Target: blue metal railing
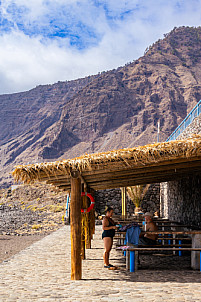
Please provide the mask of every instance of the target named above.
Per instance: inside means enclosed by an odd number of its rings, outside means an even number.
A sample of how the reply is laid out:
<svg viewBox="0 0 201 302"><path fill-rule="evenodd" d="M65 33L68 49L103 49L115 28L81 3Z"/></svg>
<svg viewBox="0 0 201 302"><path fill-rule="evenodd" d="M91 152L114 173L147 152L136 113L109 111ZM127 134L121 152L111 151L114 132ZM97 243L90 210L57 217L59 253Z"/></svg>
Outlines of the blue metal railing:
<svg viewBox="0 0 201 302"><path fill-rule="evenodd" d="M176 140L179 135L189 126L196 117L198 117L201 112L201 99L197 104L186 117L181 123L175 130L168 138L166 141Z"/></svg>

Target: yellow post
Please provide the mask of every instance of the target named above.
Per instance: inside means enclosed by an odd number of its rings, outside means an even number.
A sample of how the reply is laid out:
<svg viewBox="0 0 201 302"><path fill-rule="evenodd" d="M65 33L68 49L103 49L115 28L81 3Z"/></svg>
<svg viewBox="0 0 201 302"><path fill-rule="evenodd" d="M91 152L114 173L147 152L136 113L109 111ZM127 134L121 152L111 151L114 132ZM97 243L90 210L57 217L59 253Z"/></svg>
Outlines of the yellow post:
<svg viewBox="0 0 201 302"><path fill-rule="evenodd" d="M122 198L122 219L125 219L126 217L126 187L122 187L124 188L121 188Z"/></svg>

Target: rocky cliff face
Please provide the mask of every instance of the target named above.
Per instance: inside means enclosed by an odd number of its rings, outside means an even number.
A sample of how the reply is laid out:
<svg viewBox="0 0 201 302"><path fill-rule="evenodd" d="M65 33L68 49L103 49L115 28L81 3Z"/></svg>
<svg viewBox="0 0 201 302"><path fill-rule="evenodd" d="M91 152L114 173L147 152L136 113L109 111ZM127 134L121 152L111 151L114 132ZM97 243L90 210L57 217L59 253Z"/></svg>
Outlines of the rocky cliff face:
<svg viewBox="0 0 201 302"><path fill-rule="evenodd" d="M0 113L0 180L0 186L5 187L13 180L9 173L13 168L16 163L20 164L30 162L43 160L44 159L39 157L39 150L43 148L40 138L52 136L52 125L60 119L61 114L64 105L68 103L77 92L91 81L96 78L96 76L86 77L86 78L68 82L59 82L53 85L39 86L27 92L5 95L0 95L0 104L1 108Z"/></svg>
<svg viewBox="0 0 201 302"><path fill-rule="evenodd" d="M0 101L2 105L2 114L0 127L1 131L1 169L4 174L1 180L2 184L11 181L11 178L5 178L5 171L11 171L14 165L20 163L34 162L74 157L86 153L97 152L155 142L157 135L157 123L160 118L161 133L160 140L165 140L201 98L201 28L180 27L175 29L147 49L145 55L137 60L115 70L102 73L93 77L51 85L37 87L31 91L18 94L1 96Z"/></svg>

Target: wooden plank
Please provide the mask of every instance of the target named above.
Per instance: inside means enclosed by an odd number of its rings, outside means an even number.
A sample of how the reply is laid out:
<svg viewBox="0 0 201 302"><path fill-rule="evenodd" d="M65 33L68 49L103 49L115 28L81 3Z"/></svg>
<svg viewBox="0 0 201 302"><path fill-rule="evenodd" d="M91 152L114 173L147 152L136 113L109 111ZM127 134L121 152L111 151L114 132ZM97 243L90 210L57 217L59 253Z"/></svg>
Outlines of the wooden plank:
<svg viewBox="0 0 201 302"><path fill-rule="evenodd" d="M72 173L71 182L71 194L70 215L71 237L71 280L80 280L82 276L81 253L81 180L78 173Z"/></svg>
<svg viewBox="0 0 201 302"><path fill-rule="evenodd" d="M179 247L183 248L187 247L191 247L193 245L189 244L184 244L180 243L182 244L164 244L158 245L160 244L152 245L149 247L152 248L150 247L155 248L166 248L177 247L175 248ZM144 248L144 247L146 248L147 246L142 245L138 245L139 248ZM120 244L116 244L116 246L123 246Z"/></svg>
<svg viewBox="0 0 201 302"><path fill-rule="evenodd" d="M187 247L179 248L174 247L170 248L156 247L150 248L152 247L145 247L137 248L138 247L134 248L123 249L121 250L136 251L201 251L201 247L199 248L189 248ZM118 248L116 249L120 250L122 249Z"/></svg>
<svg viewBox="0 0 201 302"><path fill-rule="evenodd" d="M157 241L164 240L171 240L169 241L178 240L176 241L181 240L188 241L192 240L191 237L179 237L175 238L171 237L159 237L158 236ZM124 236L123 237L121 236L116 236L115 234L114 239L118 240L119 239L124 239L125 237L125 235L123 234Z"/></svg>
<svg viewBox="0 0 201 302"><path fill-rule="evenodd" d="M201 230L194 230L190 231L160 231L150 232L146 232L146 234L175 234L179 235L183 234L181 235L196 234L201 234Z"/></svg>
<svg viewBox="0 0 201 302"><path fill-rule="evenodd" d="M167 175L166 175L163 173L160 175L155 176L153 172L153 175L148 177L131 179L126 179L122 180L122 179L115 180L111 180L107 181L108 180L99 181L91 183L90 182L90 187L91 187L96 190L109 189L115 188L119 188L123 186L132 186L141 184L145 184L149 183L150 184L154 183L158 183L162 182L171 181L183 178L186 175L182 173L180 175L179 173L174 175L173 174ZM190 173L187 174L190 175Z"/></svg>
<svg viewBox="0 0 201 302"><path fill-rule="evenodd" d="M174 175L164 175L164 173L160 174L162 175L153 176L155 175L148 177L131 179L127 179L121 180L123 179L112 180L108 180L104 179L103 181L98 181L90 183L89 184L92 189L97 190L110 189L115 188L119 188L123 186L132 186L136 185L150 183L148 184L155 183L165 182L167 181L179 179L185 176L184 175L183 173ZM57 182L51 182L52 184L57 186L64 190L68 190L70 189L70 185L65 183Z"/></svg>
<svg viewBox="0 0 201 302"><path fill-rule="evenodd" d="M135 171L128 173L121 173L118 175L113 175L107 174L97 178L96 179L95 175L93 179L89 179L86 177L85 177L88 184L92 183L93 181L94 185L97 181L98 180L99 182L106 181L110 181L121 180L125 180L129 178L132 179L148 179L154 177L162 177L170 175L170 176L174 175L173 176L185 174L188 174L201 171L201 165L198 169L198 167L194 167L192 171L188 168L178 170L178 169L167 170L146 172L146 171L142 173L136 173Z"/></svg>
<svg viewBox="0 0 201 302"><path fill-rule="evenodd" d="M88 179L90 178L85 177L86 179L87 184L93 185L93 186L99 183L101 183L105 181L109 182L110 181L121 182L119 181L128 179L126 180L133 179L131 180L146 179L152 179L153 177L158 178L163 177L168 177L169 175L175 177L186 174L186 175L197 172L199 173L201 171L201 167L199 168L195 168L192 170L187 169L179 170L173 170L156 172L156 171L140 173L134 172L121 173L117 175L115 173L113 174L108 174L108 173L101 175L96 175L94 174L93 178ZM65 178L61 177L59 179L55 178L48 179L46 182L47 184L62 185L70 186L70 180L64 177ZM144 180L143 183L145 183Z"/></svg>
<svg viewBox="0 0 201 302"><path fill-rule="evenodd" d="M173 234L182 235L197 234L201 234L201 230L194 230L190 231L160 231L150 232L146 232L146 234ZM116 233L120 234L124 234L127 232L118 232L118 231Z"/></svg>

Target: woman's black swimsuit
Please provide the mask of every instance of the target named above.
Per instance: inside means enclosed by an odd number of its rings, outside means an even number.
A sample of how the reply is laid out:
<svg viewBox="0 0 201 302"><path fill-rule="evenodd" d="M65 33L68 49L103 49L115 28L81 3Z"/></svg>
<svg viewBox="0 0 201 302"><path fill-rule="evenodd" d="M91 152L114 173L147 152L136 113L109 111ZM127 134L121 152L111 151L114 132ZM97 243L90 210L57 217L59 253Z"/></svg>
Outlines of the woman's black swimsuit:
<svg viewBox="0 0 201 302"><path fill-rule="evenodd" d="M109 237L113 238L115 234L115 229L111 229L109 230L104 230L102 234L102 239L105 237ZM109 223L108 227L116 225L110 220L111 219L105 218L108 219Z"/></svg>

